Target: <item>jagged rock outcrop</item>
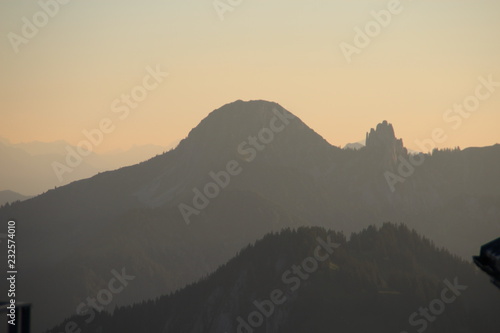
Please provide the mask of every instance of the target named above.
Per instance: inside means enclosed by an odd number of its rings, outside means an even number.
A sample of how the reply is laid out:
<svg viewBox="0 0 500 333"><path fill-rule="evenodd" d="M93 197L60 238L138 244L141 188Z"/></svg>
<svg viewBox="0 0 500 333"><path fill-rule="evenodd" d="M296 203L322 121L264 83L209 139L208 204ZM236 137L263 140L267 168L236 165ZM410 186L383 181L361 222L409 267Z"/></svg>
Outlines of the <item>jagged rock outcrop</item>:
<svg viewBox="0 0 500 333"><path fill-rule="evenodd" d="M406 157L408 153L407 149L404 147L402 139L397 139L392 125L385 120L383 122L378 124L375 129L373 128L368 132L366 134L366 148L373 153L371 155L379 156L378 158L388 169L392 169L397 162L399 156Z"/></svg>

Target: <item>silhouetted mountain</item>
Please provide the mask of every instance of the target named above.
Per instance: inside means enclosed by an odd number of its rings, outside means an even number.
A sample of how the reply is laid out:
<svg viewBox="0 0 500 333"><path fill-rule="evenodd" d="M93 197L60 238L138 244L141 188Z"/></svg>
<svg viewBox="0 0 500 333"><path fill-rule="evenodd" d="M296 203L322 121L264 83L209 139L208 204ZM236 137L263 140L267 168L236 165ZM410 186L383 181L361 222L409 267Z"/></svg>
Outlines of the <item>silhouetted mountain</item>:
<svg viewBox="0 0 500 333"><path fill-rule="evenodd" d="M364 142L360 141L359 142L349 143L344 146L343 149L347 149L358 150L364 147L366 147L365 146Z"/></svg>
<svg viewBox="0 0 500 333"><path fill-rule="evenodd" d="M500 230L500 146L436 152L419 156L426 161L401 175L401 161L411 159L389 123L382 123L368 135L367 146L357 151L340 149L331 145L301 121L277 104L263 101L237 101L212 112L173 150L139 164L104 173L61 187L29 200L0 209L0 219L17 219L20 246L17 254L25 273L19 277L19 297L32 300L38 310L33 313L37 327L47 327L74 313L77 305L91 295L95 295L114 269L126 268L138 278L113 300L113 304L128 304L171 292L208 274L231 258L238 250L269 232L296 226L321 226L349 233L385 221L403 222L454 253L468 257ZM403 179L390 187L386 176L389 172ZM0 253L0 260L4 260L5 253Z"/></svg>
<svg viewBox="0 0 500 333"><path fill-rule="evenodd" d="M96 174L97 170L90 166L88 163L84 162L65 177L64 182L60 183L52 167L53 161L64 162L64 155L50 154L38 155L34 156L19 148L14 145L8 145L0 143L0 157L3 161L0 165L0 180L1 188L6 190L9 189L19 192L31 194L37 194L60 185L66 184L75 180L89 177Z"/></svg>
<svg viewBox="0 0 500 333"><path fill-rule="evenodd" d="M398 162L398 156L406 156L409 154L403 144L402 139L397 139L392 125L385 120L376 126L376 130L372 128L366 135L365 145L366 149L377 155L385 164L383 165L385 168L389 168Z"/></svg>
<svg viewBox="0 0 500 333"><path fill-rule="evenodd" d="M0 143L0 158L3 162L0 166L0 190L12 190L32 194L39 194L52 188L68 184L74 181L90 177L100 172L138 163L168 150L170 148L151 145L137 146L125 151L117 151L103 154L91 153L83 159L80 164L69 172L64 172L59 179L54 169L53 162L62 165L66 165L66 159L70 151L77 152L78 148L63 141L49 142L33 142L12 144L3 139Z"/></svg>
<svg viewBox="0 0 500 333"><path fill-rule="evenodd" d="M1 206L7 203L12 203L16 201L22 201L31 198L31 196L26 196L16 192L8 190L4 190L6 191L0 191L0 206Z"/></svg>
<svg viewBox="0 0 500 333"><path fill-rule="evenodd" d="M434 246L431 242L402 225L385 224L379 229L372 227L355 234L347 241L345 235L320 228L302 228L270 234L247 248L210 276L173 294L143 303L117 309L112 315L104 312L91 320L91 314L71 317L66 323L73 321L82 332L142 332L146 333L161 332L204 333L235 332L297 333L302 332L328 333L333 332L385 332L420 331L445 333L468 332L496 333L499 327L493 318L500 310L500 299L493 287L471 265ZM63 332L63 324L50 332Z"/></svg>

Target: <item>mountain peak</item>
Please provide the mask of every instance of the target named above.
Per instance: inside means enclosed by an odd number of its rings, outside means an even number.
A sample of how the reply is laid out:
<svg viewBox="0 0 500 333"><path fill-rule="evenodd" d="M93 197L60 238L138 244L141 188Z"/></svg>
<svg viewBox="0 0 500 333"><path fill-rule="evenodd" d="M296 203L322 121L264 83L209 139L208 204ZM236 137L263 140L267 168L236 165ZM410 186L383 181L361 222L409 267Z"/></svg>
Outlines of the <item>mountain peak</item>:
<svg viewBox="0 0 500 333"><path fill-rule="evenodd" d="M194 128L191 131L180 147L187 145L219 150L223 147L233 150L240 144L249 139L249 136L264 136L268 135L292 146L304 144L317 144L321 141L328 145L321 137L306 125L297 117L277 103L261 100L255 100L247 101L237 100L237 101L227 104L213 111ZM269 134L271 129L273 133Z"/></svg>
<svg viewBox="0 0 500 333"><path fill-rule="evenodd" d="M224 116L227 117L231 116L235 117L242 116L248 116L253 117L265 115L272 116L275 109L276 109L281 111L285 109L278 103L264 100L252 100L246 101L240 100L236 100L236 101L226 104L219 108L211 112L205 119L216 117L220 117Z"/></svg>
<svg viewBox="0 0 500 333"><path fill-rule="evenodd" d="M376 151L380 154L394 162L397 161L398 155L407 155L407 149L404 147L402 139L397 139L392 124L384 120L383 122L378 124L375 129L373 127L366 135L366 145L367 149Z"/></svg>
<svg viewBox="0 0 500 333"><path fill-rule="evenodd" d="M398 139L396 139L394 130L392 125L385 120L383 122L378 124L375 129L371 128L370 132L366 134L366 147L380 146L386 144L391 144Z"/></svg>

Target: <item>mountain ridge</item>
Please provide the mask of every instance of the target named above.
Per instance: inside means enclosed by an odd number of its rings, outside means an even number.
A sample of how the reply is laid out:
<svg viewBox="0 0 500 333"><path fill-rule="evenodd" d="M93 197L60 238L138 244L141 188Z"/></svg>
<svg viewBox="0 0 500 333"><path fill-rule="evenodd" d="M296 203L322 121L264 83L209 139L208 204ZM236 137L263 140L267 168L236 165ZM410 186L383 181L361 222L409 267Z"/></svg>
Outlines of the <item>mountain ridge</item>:
<svg viewBox="0 0 500 333"><path fill-rule="evenodd" d="M197 280L228 260L242 247L277 228L295 227L299 225L333 228L347 234L384 221L404 222L454 253L469 256L495 232L499 232L500 204L500 145L463 151L437 151L432 154L424 154L426 161L392 193L384 177L384 171L397 172L398 164L393 158L399 144L396 138L391 138L392 146L374 146L357 151L345 150L333 146L298 119L293 119L260 151L256 148L255 158L251 162L237 150L243 142L245 150L251 147L249 136L258 136L264 128L270 128L274 108L284 113L275 102L239 102L229 104L204 119L175 149L135 165L107 172L57 188L35 198L0 209L0 219L16 219L23 244L18 253L26 272L20 280L20 298L31 297L37 308L53 308L54 312L42 311L34 315L42 328L53 325L63 317L70 315L80 299L97 292L94 278L108 275L110 270L125 267L134 272L149 271L116 300L118 305L129 304L172 291ZM202 189L213 180L209 172L220 172L233 159L244 169L187 225L183 219L178 205L192 203L195 189ZM62 291L56 301L50 292L54 287ZM36 276L42 277L46 287L40 289ZM200 258L206 258L205 263L194 269ZM131 255L129 248L137 249Z"/></svg>
<svg viewBox="0 0 500 333"><path fill-rule="evenodd" d="M116 309L113 314L103 313L87 324L80 315L69 318L67 322L74 321L83 332L178 332L195 333L242 332L293 333L313 330L319 333L336 331L391 331L398 332L411 326L420 330L425 327L430 332L496 332L496 324L483 320L500 310L500 301L492 291L493 287L486 283L486 278L478 274L471 265L435 246L431 241L402 225L387 223L378 228L371 226L351 236L349 240L341 233L321 228L302 227L271 233L242 249L237 255L208 276L173 293L142 303ZM451 283L460 286L452 302L448 302L444 313L427 322L416 311L433 300L440 299ZM63 328L63 324L48 332L58 332ZM418 321L407 319L417 313ZM305 263L318 262L308 269ZM141 321L133 315L141 312ZM274 305L268 301L273 299L277 301Z"/></svg>

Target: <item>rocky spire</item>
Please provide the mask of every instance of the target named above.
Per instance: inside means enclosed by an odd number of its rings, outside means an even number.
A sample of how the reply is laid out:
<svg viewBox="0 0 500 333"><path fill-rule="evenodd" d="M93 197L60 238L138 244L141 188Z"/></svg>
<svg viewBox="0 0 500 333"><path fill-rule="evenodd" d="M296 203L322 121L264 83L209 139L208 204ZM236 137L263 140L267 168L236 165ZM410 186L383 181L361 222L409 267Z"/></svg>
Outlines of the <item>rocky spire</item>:
<svg viewBox="0 0 500 333"><path fill-rule="evenodd" d="M372 128L369 133L366 134L366 145L367 149L375 152L379 155L383 157L385 161L396 162L399 155L407 156L407 149L403 145L402 139L397 139L392 125L385 120L383 122L378 124L375 129Z"/></svg>

